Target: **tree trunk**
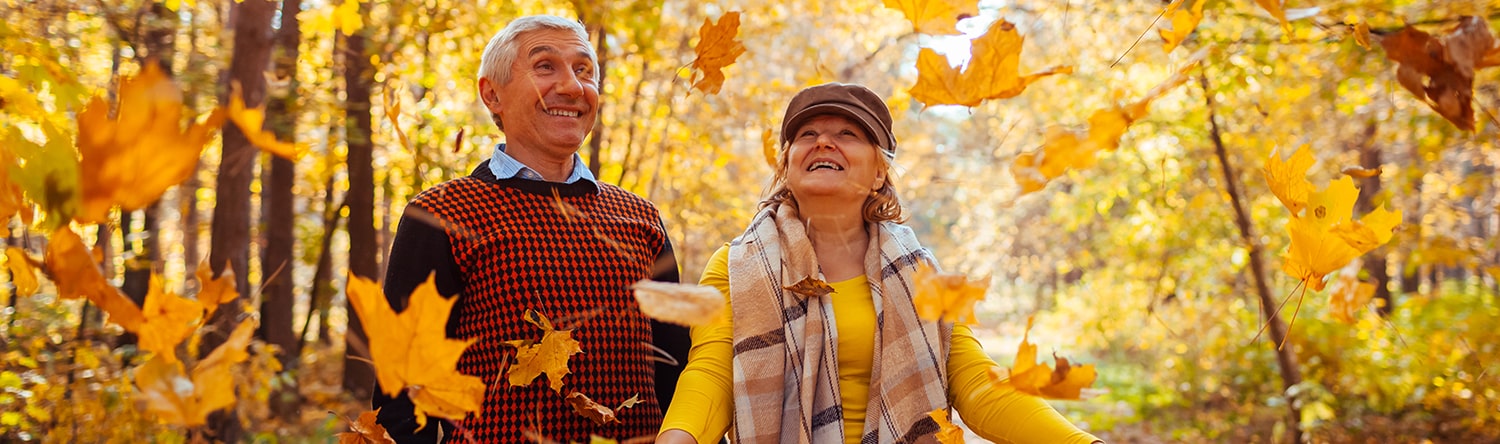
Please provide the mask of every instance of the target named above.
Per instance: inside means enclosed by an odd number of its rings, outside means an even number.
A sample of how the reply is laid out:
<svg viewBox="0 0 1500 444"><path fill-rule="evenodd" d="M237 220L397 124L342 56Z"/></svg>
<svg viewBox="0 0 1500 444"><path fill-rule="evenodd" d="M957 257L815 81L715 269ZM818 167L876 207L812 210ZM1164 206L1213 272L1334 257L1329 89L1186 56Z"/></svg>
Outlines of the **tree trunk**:
<svg viewBox="0 0 1500 444"><path fill-rule="evenodd" d="M592 131L589 144L590 148L588 167L595 179L600 177L601 158L605 133L605 127L602 121L604 116L603 109L605 105L603 101L600 101L599 110L596 114L596 121ZM598 70L596 76L598 83L597 87L602 94L604 90L604 83L607 78L607 65L609 60L607 31L602 22L590 26L592 34L598 39L596 54L598 61Z"/></svg>
<svg viewBox="0 0 1500 444"><path fill-rule="evenodd" d="M1209 116L1210 136L1224 176L1224 185L1235 213L1235 221L1241 236L1242 243L1249 251L1249 261L1253 280L1267 323L1283 381L1283 395L1289 389L1302 381L1299 365L1293 348L1281 347L1287 336L1287 328L1276 311L1277 306L1270 290L1263 261L1263 248L1256 233L1237 183L1237 175L1229 159L1216 116L1213 92L1209 85L1206 75L1200 73L1199 80L1202 87ZM1288 431L1295 442L1303 442L1300 426L1300 409L1295 399L1287 402L1291 414L1287 419Z"/></svg>
<svg viewBox="0 0 1500 444"><path fill-rule="evenodd" d="M367 36L369 27L345 38L343 75L346 87L346 138L350 189L346 199L349 206L347 229L350 238L349 270L352 275L379 281L375 250L377 246L373 216L374 193L371 97L374 70L367 53ZM372 393L374 381L374 370L368 363L355 358L369 359L366 338L362 325L351 306L345 303L349 313L346 334L346 353L343 386L358 399L368 399ZM359 11L362 16L368 14L368 4L362 4Z"/></svg>
<svg viewBox="0 0 1500 444"><path fill-rule="evenodd" d="M299 346L306 343L308 334L314 327L312 319L314 314L319 314L318 329L320 343L329 344L326 327L331 298L336 292L332 282L332 257L331 244L342 210L346 204L342 202L335 206L333 196L333 180L330 176L323 201L323 233L317 262L309 296L310 306L304 322L303 330L299 337Z"/></svg>
<svg viewBox="0 0 1500 444"><path fill-rule="evenodd" d="M1379 247L1374 253L1367 256L1362 267L1370 279L1374 280L1375 290L1374 299L1378 300L1377 313L1383 317L1388 316L1394 308L1394 304L1389 287L1390 276L1388 272L1387 247ZM1366 127L1362 139L1356 147L1360 156L1360 167L1367 169L1380 168L1382 163L1382 153L1379 147L1373 145L1373 141L1378 128L1376 122L1371 121ZM1355 203L1356 214L1368 214L1375 209L1374 197L1381 191L1380 175L1356 179L1360 186L1360 191Z"/></svg>
<svg viewBox="0 0 1500 444"><path fill-rule="evenodd" d="M1410 179L1408 206L1403 213L1402 230L1411 233L1402 237L1412 243L1407 248L1408 252L1404 257L1406 262L1402 266L1402 278L1401 287L1402 293L1408 295L1420 293L1422 266L1412 263L1412 252L1421 248L1422 238L1421 224L1423 176L1424 174L1407 175ZM1422 157L1419 144L1413 143L1408 156L1412 165L1402 167L1412 171L1424 171L1425 165L1420 165Z"/></svg>
<svg viewBox="0 0 1500 444"><path fill-rule="evenodd" d="M262 203L264 207L266 242L262 263L263 291L261 310L262 321L258 334L267 341L279 347L277 358L285 371L295 373L299 363L299 342L294 330L294 308L296 300L292 278L294 269L293 250L295 239L295 223L293 186L295 181L295 164L291 160L276 156L268 156L270 160L267 170ZM301 9L301 0L283 0L280 27L275 39L274 75L287 86L268 102L267 123L278 140L295 142L295 124L298 115L296 69L300 36L300 26L297 16ZM273 414L285 420L295 420L300 398L295 381L272 394L269 403Z"/></svg>
<svg viewBox="0 0 1500 444"><path fill-rule="evenodd" d="M211 225L210 263L217 277L226 264L234 272L235 287L243 299L250 295L248 277L251 207L250 185L253 177L258 150L252 146L242 131L233 122L225 122L222 133L223 149L217 176L216 193L217 197ZM269 64L271 45L270 21L277 6L268 0L246 0L231 5L230 19L233 32L233 50L226 82L238 83L247 107L258 107L264 102L266 90L264 73ZM205 336L200 351L206 355L227 339L227 335L240 322L243 313L239 302L221 305L212 322L216 333ZM237 442L243 432L237 416L232 409L215 415L211 422L214 438L228 442ZM229 85L224 85L221 103L228 103Z"/></svg>

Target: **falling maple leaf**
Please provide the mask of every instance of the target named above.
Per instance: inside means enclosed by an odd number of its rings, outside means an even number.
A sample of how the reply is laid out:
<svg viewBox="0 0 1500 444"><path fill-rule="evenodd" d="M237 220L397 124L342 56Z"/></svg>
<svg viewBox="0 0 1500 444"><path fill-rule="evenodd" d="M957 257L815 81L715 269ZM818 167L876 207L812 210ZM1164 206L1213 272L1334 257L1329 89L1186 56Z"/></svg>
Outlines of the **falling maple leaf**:
<svg viewBox="0 0 1500 444"><path fill-rule="evenodd" d="M228 267L227 261L218 279L213 277L213 271L206 259L200 264L195 273L199 283L199 289L196 298L205 310L204 319L211 318L219 305L236 299L239 295L235 285L233 268Z"/></svg>
<svg viewBox="0 0 1500 444"><path fill-rule="evenodd" d="M408 299L409 305L402 313L395 313L379 286L371 281L350 273L346 291L353 307L364 325L381 326L367 332L371 359L375 367L377 380L386 395L396 396L405 390L413 403L419 428L425 427L428 416L458 420L481 407L485 389L483 379L458 372L456 366L463 353L475 340L449 339L446 334L446 325L456 298L445 298L438 294L433 275L415 288Z"/></svg>
<svg viewBox="0 0 1500 444"><path fill-rule="evenodd" d="M1391 212L1381 206L1358 220L1353 219L1353 205L1358 196L1358 189L1349 175L1334 180L1324 189L1317 191L1305 177L1307 170L1316 161L1307 145L1303 145L1285 162L1274 150L1262 171L1272 191L1292 213L1286 229L1292 242L1284 256L1282 270L1307 283L1312 290L1319 291L1325 287L1324 277L1344 266L1357 257L1389 241L1395 228L1401 221L1401 211Z"/></svg>
<svg viewBox="0 0 1500 444"><path fill-rule="evenodd" d="M1475 122L1472 104L1474 70L1500 65L1500 50L1486 20L1480 17L1466 16L1461 19L1459 24L1438 39L1411 26L1382 38L1380 42L1390 60L1398 64L1397 79L1400 84L1441 115L1463 130L1473 131Z"/></svg>
<svg viewBox="0 0 1500 444"><path fill-rule="evenodd" d="M30 224L31 218L31 205L25 201L22 186L11 179L10 165L18 165L18 159L11 151L11 144L7 139L11 137L21 137L18 131L8 131L0 134L0 220L9 221L16 214L22 214L23 224ZM0 236L10 236L8 226L0 226Z"/></svg>
<svg viewBox="0 0 1500 444"><path fill-rule="evenodd" d="M626 400L618 407L614 409L598 404L583 393L574 391L564 398L575 412L599 425L605 425L619 422L615 412L634 406L640 402L638 394Z"/></svg>
<svg viewBox="0 0 1500 444"><path fill-rule="evenodd" d="M148 413L165 423L191 427L204 425L209 414L217 410L232 406L236 402L234 387L235 365L248 359L249 354L244 351L251 341L257 324L253 318L247 318L237 326L226 341L194 366L190 375L185 373L181 362L169 360L163 355L155 356L136 369L134 379L139 397Z"/></svg>
<svg viewBox="0 0 1500 444"><path fill-rule="evenodd" d="M732 11L722 15L717 24L706 18L699 31L700 40L695 49L697 57L691 64L692 68L702 75L701 79L695 73L692 88L700 90L707 94L716 94L720 90L725 79L722 69L734 63L746 50L743 44L735 39L740 25L740 12Z"/></svg>
<svg viewBox="0 0 1500 444"><path fill-rule="evenodd" d="M178 362L175 349L199 327L203 319L204 308L198 303L171 292L163 291L162 277L153 274L150 279L148 292L142 309L143 321L136 332L139 336L139 349L155 352L169 362Z"/></svg>
<svg viewBox="0 0 1500 444"><path fill-rule="evenodd" d="M265 151L277 156L294 161L300 158L306 150L294 143L282 142L278 141L274 133L263 128L265 119L265 103L255 108L247 108L239 83L234 83L231 89L230 103L227 109L228 118L235 123L242 133L251 144Z"/></svg>
<svg viewBox="0 0 1500 444"><path fill-rule="evenodd" d="M35 143L23 136L20 128L8 125L0 130L0 142L11 149L14 156L6 169L11 183L19 185L27 198L38 207L46 220L50 222L49 229L67 224L79 212L82 205L79 174L80 167L72 137L57 125L42 125L42 131L47 141L43 144ZM23 222L30 224L33 213L29 208L18 208Z"/></svg>
<svg viewBox="0 0 1500 444"><path fill-rule="evenodd" d="M809 276L790 286L785 286L784 289L804 297L815 298L823 296L834 292L834 290L830 285L823 281L814 277Z"/></svg>
<svg viewBox="0 0 1500 444"><path fill-rule="evenodd" d="M350 431L337 434L338 444L397 444L385 428L377 422L379 409L361 413L357 421L345 419L349 426Z"/></svg>
<svg viewBox="0 0 1500 444"><path fill-rule="evenodd" d="M1381 175L1383 171L1380 167L1371 168L1353 167L1348 167L1341 170L1342 174L1355 178L1366 178L1377 177Z"/></svg>
<svg viewBox="0 0 1500 444"><path fill-rule="evenodd" d="M710 286L641 280L631 286L641 311L651 318L686 326L692 326L710 323L720 318L726 305L725 296L715 288Z"/></svg>
<svg viewBox="0 0 1500 444"><path fill-rule="evenodd" d="M12 246L5 249L8 270L11 275L11 280L15 287L16 296L29 296L35 293L39 285L32 259L25 251L17 247Z"/></svg>
<svg viewBox="0 0 1500 444"><path fill-rule="evenodd" d="M559 394L563 384L562 380L570 371L567 364L571 356L581 352L580 343L571 337L572 330L557 330L548 318L535 310L528 309L523 316L524 320L535 325L544 332L540 341L526 340L511 340L504 343L517 349L515 361L507 371L508 382L513 386L523 387L529 385L538 377L545 373L548 377L550 387Z"/></svg>
<svg viewBox="0 0 1500 444"><path fill-rule="evenodd" d="M1010 98L1020 94L1031 83L1040 78L1052 75L1072 73L1072 66L1059 66L1026 76L1019 76L1019 58L1024 39L1007 20L1000 19L990 26L985 34L973 40L971 47L971 58L962 68L953 68L946 57L929 48L922 48L918 56L918 82L909 90L912 97L927 106L948 105L976 106L985 100Z"/></svg>
<svg viewBox="0 0 1500 444"><path fill-rule="evenodd" d="M1149 110L1150 103L1164 94L1186 82L1188 72L1196 67L1211 52L1211 48L1205 47L1190 55L1171 77L1159 84L1138 100L1124 104L1117 103L1094 112L1088 119L1089 126L1086 132L1073 131L1059 125L1052 125L1047 128L1042 147L1034 151L1019 154L1012 162L1011 173L1022 190L1023 195L1043 189L1049 181L1062 175L1068 170L1089 168L1095 164L1097 151L1113 151L1119 147L1119 140L1133 123L1145 117Z"/></svg>
<svg viewBox="0 0 1500 444"><path fill-rule="evenodd" d="M93 255L80 237L65 225L53 232L47 248L44 263L47 274L56 285L59 297L66 299L77 298L87 298L108 315L110 321L130 331L137 331L143 319L139 307L105 279Z"/></svg>
<svg viewBox="0 0 1500 444"><path fill-rule="evenodd" d="M884 0L884 6L902 12L907 19L911 21L915 32L933 35L948 35L961 34L956 27L957 21L978 15L978 1L972 0Z"/></svg>
<svg viewBox="0 0 1500 444"><path fill-rule="evenodd" d="M1097 373L1093 365L1074 366L1069 360L1059 357L1054 353L1055 368L1036 363L1037 346L1029 342L1029 332L1033 325L1033 318L1029 317L1023 339L1018 349L1014 365L1006 375L1001 375L999 366L990 369L991 381L997 384L1008 384L1021 392L1050 399L1080 399L1083 389L1091 386L1097 378Z"/></svg>
<svg viewBox="0 0 1500 444"><path fill-rule="evenodd" d="M108 221L110 208L119 205L125 212L140 209L156 201L166 189L185 181L197 168L199 155L222 122L223 116L217 108L204 122L192 123L185 130L182 125L183 108L181 91L160 69L155 61L148 61L137 76L124 78L119 85L113 118L110 118L112 105L97 95L77 116L78 128L77 145L79 156L82 208L73 218L82 223L100 223Z"/></svg>
<svg viewBox="0 0 1500 444"><path fill-rule="evenodd" d="M401 86L393 90L388 87L385 96L385 113L388 120L397 134L402 147L409 152L412 152L412 146L407 135L400 125L399 121L399 117L401 110L401 104L400 97L405 91L405 87ZM459 137L462 137L461 132Z"/></svg>
<svg viewBox="0 0 1500 444"><path fill-rule="evenodd" d="M360 30L364 26L362 16L360 13L360 6L361 0L344 0L340 5L335 8L332 14L332 22L334 28L344 35L349 36Z"/></svg>
<svg viewBox="0 0 1500 444"><path fill-rule="evenodd" d="M914 289L913 302L920 318L928 320L971 324L975 322L973 307L976 302L984 298L989 285L990 278L971 279L966 275L955 273L940 273L930 266L922 263L918 268L914 280Z"/></svg>
<svg viewBox="0 0 1500 444"><path fill-rule="evenodd" d="M1164 51L1169 53L1178 46L1191 34L1201 21L1203 17L1203 8L1208 0L1194 0L1189 10L1181 7L1189 0L1176 0L1169 4L1163 14L1167 19L1158 30L1164 41Z"/></svg>
<svg viewBox="0 0 1500 444"><path fill-rule="evenodd" d="M940 408L929 412L928 416L934 420L939 426L939 430L936 432L935 437L940 444L963 444L965 434L963 429L954 424L950 421L948 409Z"/></svg>

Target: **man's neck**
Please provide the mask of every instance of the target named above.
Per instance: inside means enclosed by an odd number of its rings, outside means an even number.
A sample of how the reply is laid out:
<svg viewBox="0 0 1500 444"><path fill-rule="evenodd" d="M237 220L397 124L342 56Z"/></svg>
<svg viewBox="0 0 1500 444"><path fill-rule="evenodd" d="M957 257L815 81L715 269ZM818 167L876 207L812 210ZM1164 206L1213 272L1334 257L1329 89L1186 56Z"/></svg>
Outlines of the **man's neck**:
<svg viewBox="0 0 1500 444"><path fill-rule="evenodd" d="M564 182L570 177L574 167L575 156L571 154L558 159L537 152L533 150L519 149L507 144L505 152L515 160L538 173L545 180L551 182Z"/></svg>

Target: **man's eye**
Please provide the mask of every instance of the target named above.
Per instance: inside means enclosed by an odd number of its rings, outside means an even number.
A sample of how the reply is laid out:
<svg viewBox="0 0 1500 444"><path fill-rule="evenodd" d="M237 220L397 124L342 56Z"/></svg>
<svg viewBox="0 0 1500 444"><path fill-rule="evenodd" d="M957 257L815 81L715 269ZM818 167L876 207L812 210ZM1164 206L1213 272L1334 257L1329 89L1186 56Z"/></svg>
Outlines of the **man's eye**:
<svg viewBox="0 0 1500 444"><path fill-rule="evenodd" d="M540 63L536 65L535 69L539 71L549 72L553 70L552 64L548 63Z"/></svg>

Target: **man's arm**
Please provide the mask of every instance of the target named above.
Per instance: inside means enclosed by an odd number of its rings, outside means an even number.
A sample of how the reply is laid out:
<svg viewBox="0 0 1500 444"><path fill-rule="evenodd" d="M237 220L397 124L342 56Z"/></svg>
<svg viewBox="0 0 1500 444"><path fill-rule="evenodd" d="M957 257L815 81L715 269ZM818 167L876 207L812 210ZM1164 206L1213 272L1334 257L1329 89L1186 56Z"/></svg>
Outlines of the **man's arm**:
<svg viewBox="0 0 1500 444"><path fill-rule="evenodd" d="M384 283L384 292L392 308L399 313L405 309L413 290L432 276L439 294L448 297L458 294L463 286L462 275L452 253L451 242L436 217L418 205L412 204L407 206L399 223L389 256ZM453 426L438 418L430 418L426 427L418 432L412 401L404 392L392 397L385 395L377 381L371 407L380 409L377 420L399 444L438 443L440 426L445 432L454 430ZM450 336L455 329L456 317L450 316L447 328ZM380 327L367 325L366 329Z"/></svg>
<svg viewBox="0 0 1500 444"><path fill-rule="evenodd" d="M662 411L665 412L672 399L678 381L686 362L691 343L688 327L658 321L651 319L654 346L670 355L676 363L663 362L659 359L655 364L655 387L658 400ZM664 282L679 283L680 275L676 258L670 240L664 237L663 245L653 266L651 280Z"/></svg>

